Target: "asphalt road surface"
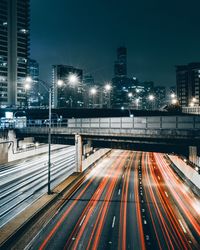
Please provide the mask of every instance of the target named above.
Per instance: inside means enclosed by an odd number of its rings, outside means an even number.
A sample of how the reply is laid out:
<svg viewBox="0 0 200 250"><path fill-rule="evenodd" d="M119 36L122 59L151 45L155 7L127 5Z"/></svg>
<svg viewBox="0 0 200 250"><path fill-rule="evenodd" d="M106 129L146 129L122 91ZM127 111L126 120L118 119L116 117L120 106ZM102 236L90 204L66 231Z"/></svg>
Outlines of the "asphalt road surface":
<svg viewBox="0 0 200 250"><path fill-rule="evenodd" d="M47 192L47 179L48 159L47 154L44 154L33 157L3 166L0 169L0 228L9 221L26 208L42 195ZM51 188L57 185L68 176L75 171L75 146L67 146L62 149L52 151L51 158Z"/></svg>
<svg viewBox="0 0 200 250"><path fill-rule="evenodd" d="M191 191L178 177L171 169L165 159L163 154L134 152L114 150L108 158L104 158L100 163L87 174L84 182L74 194L55 214L38 233L36 237L28 244L27 249L104 249L196 249L200 249L200 199L195 196Z"/></svg>

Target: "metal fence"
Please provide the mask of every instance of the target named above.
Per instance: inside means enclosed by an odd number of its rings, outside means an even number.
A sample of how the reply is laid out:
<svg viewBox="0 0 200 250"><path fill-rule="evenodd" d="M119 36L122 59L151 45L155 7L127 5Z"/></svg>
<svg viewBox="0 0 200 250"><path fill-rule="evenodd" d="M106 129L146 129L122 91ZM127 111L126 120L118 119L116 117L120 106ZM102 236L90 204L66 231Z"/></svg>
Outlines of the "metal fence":
<svg viewBox="0 0 200 250"><path fill-rule="evenodd" d="M153 117L127 117L105 118L93 118L71 119L66 119L61 121L53 120L51 125L54 127L83 128L82 129L92 128L90 129L153 129L170 129L199 130L200 128L200 116L155 116ZM27 120L27 127L48 127L48 120L43 121L41 120Z"/></svg>
<svg viewBox="0 0 200 250"><path fill-rule="evenodd" d="M94 128L125 129L180 129L200 129L200 117L194 116L158 116L156 117L132 117L110 118L99 118L77 119L69 119L68 122L68 127L71 128Z"/></svg>

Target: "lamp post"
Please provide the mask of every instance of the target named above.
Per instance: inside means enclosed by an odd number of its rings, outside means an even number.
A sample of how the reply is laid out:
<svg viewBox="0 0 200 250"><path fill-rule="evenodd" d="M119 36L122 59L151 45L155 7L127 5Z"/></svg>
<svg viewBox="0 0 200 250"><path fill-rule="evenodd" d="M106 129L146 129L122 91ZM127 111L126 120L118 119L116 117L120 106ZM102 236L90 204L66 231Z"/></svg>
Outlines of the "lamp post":
<svg viewBox="0 0 200 250"><path fill-rule="evenodd" d="M194 96L191 100L190 105L189 103L190 107L192 107L196 106L196 104L197 100Z"/></svg>
<svg viewBox="0 0 200 250"><path fill-rule="evenodd" d="M140 99L138 98L135 99L136 109L138 110L139 109L139 105Z"/></svg>
<svg viewBox="0 0 200 250"><path fill-rule="evenodd" d="M174 99L171 100L171 102L174 106L175 105L178 103L178 100L174 98Z"/></svg>
<svg viewBox="0 0 200 250"><path fill-rule="evenodd" d="M31 87L29 83L31 82L28 82L27 82L24 87L25 89L25 95L26 93L25 99L26 97L25 104L25 108L29 109L27 108L29 107L28 100L28 93L27 93L29 89L30 91L30 87ZM28 80L30 81L30 79Z"/></svg>
<svg viewBox="0 0 200 250"><path fill-rule="evenodd" d="M93 109L94 107L94 102L95 96L97 92L96 88L92 88L91 87L90 92L93 98Z"/></svg>
<svg viewBox="0 0 200 250"><path fill-rule="evenodd" d="M48 106L49 112L49 118L48 135L48 174L47 191L48 195L52 194L51 193L51 118L52 108L51 103L52 105L52 87L51 85L48 89L47 86L45 85L47 85L45 81L38 79L39 81L45 89L49 94L49 108ZM30 85L32 81L33 80L29 77L27 77L25 81L26 81L25 87L26 89L30 89Z"/></svg>
<svg viewBox="0 0 200 250"><path fill-rule="evenodd" d="M13 118L16 118L16 114L18 113L22 113L25 114L27 112L23 111L19 111L19 110L15 112L14 111Z"/></svg>
<svg viewBox="0 0 200 250"><path fill-rule="evenodd" d="M112 107L111 106L111 102L110 98L111 88L112 88L110 83L107 83L104 88L105 88L106 93L108 93L108 99L109 97L108 102L108 108Z"/></svg>
<svg viewBox="0 0 200 250"><path fill-rule="evenodd" d="M17 124L17 119L16 115L17 113L21 113L26 114L26 112L25 111L21 111L17 110L19 111L14 112L13 117L13 122L15 129Z"/></svg>
<svg viewBox="0 0 200 250"><path fill-rule="evenodd" d="M65 80L59 79L57 82L58 87L60 87L68 85L72 87L74 87L80 83L80 79L79 76L75 73L69 73L66 79ZM69 101L71 109L73 106L74 99L73 95L69 97ZM75 95L75 92L74 93ZM65 100L66 102L66 99Z"/></svg>
<svg viewBox="0 0 200 250"><path fill-rule="evenodd" d="M51 188L50 184L51 180L50 177L51 179L51 172L50 174L51 168L51 113L52 105L51 107L52 101L51 102L52 92L52 87L50 87L48 91L49 91L49 120L48 135L48 191L48 195L51 194Z"/></svg>
<svg viewBox="0 0 200 250"><path fill-rule="evenodd" d="M173 99L176 97L175 93L171 93L170 97Z"/></svg>
<svg viewBox="0 0 200 250"><path fill-rule="evenodd" d="M97 103L96 103L99 107L103 107L106 103L106 107L109 108L111 107L111 95L110 97L112 87L110 83L108 83L106 84L100 88L95 87L95 86L89 89L89 93L92 97L92 106L94 109L95 105L95 96L98 94L99 99Z"/></svg>
<svg viewBox="0 0 200 250"><path fill-rule="evenodd" d="M155 101L155 96L151 94L148 96L149 101L153 104L151 104L152 108L153 111L154 107Z"/></svg>

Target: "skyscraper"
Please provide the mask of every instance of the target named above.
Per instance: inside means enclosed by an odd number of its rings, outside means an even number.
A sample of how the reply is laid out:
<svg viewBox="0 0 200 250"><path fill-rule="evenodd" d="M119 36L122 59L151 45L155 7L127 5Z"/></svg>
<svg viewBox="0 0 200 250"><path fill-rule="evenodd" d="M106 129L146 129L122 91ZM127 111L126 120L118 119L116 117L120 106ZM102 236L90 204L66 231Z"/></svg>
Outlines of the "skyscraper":
<svg viewBox="0 0 200 250"><path fill-rule="evenodd" d="M29 102L30 106L40 106L40 102L41 100L42 94L40 90L39 79L39 65L37 61L33 59L29 59L28 62L28 67L27 72L29 77L30 76L32 80L31 87L29 91Z"/></svg>
<svg viewBox="0 0 200 250"><path fill-rule="evenodd" d="M83 105L83 88L82 84L83 76L83 71L72 66L64 65L53 65L52 71L53 89L53 105L55 108L66 107L82 107ZM68 79L71 74L75 74L79 80L75 83L71 84ZM62 80L64 83L64 85L60 87L57 84L58 80Z"/></svg>
<svg viewBox="0 0 200 250"><path fill-rule="evenodd" d="M116 108L120 108L120 107L129 105L128 102L127 94L129 89L132 85L132 79L128 78L127 75L127 49L124 47L121 47L117 48L117 59L114 64L114 77L112 80L113 91L112 92L112 107Z"/></svg>
<svg viewBox="0 0 200 250"><path fill-rule="evenodd" d="M85 74L83 77L83 87L84 91L83 96L84 103L84 107L91 107L93 106L93 102L94 98L92 97L90 93L90 89L94 87L95 85L94 77L90 74Z"/></svg>
<svg viewBox="0 0 200 250"><path fill-rule="evenodd" d="M117 50L117 60L115 62L114 69L114 73L115 77L119 77L123 78L127 76L127 49L124 47L119 47Z"/></svg>
<svg viewBox="0 0 200 250"><path fill-rule="evenodd" d="M26 100L24 85L24 80L26 76L27 72L27 60L29 56L29 22L30 18L29 11L30 7L29 2L31 0L1 0L0 3L0 104L8 106L19 106L24 104Z"/></svg>
<svg viewBox="0 0 200 250"><path fill-rule="evenodd" d="M182 65L176 66L176 76L177 90L177 94L179 102L182 107L195 106L199 106L200 104L200 63L190 63L187 65Z"/></svg>
<svg viewBox="0 0 200 250"><path fill-rule="evenodd" d="M155 86L153 90L154 91L155 99L155 109L159 109L163 108L167 103L166 100L166 87L162 86Z"/></svg>

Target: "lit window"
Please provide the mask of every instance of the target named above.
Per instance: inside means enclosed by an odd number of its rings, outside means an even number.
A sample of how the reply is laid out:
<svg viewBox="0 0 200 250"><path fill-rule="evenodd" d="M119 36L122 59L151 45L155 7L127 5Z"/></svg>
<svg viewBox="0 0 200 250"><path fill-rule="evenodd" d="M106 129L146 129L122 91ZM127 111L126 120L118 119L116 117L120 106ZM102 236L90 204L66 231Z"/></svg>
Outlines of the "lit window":
<svg viewBox="0 0 200 250"><path fill-rule="evenodd" d="M20 29L19 32L25 34L29 33L28 32L28 30L24 29Z"/></svg>
<svg viewBox="0 0 200 250"><path fill-rule="evenodd" d="M0 80L1 82L5 82L6 80L6 78L2 76L0 76Z"/></svg>

